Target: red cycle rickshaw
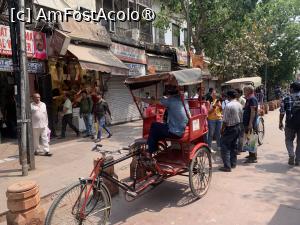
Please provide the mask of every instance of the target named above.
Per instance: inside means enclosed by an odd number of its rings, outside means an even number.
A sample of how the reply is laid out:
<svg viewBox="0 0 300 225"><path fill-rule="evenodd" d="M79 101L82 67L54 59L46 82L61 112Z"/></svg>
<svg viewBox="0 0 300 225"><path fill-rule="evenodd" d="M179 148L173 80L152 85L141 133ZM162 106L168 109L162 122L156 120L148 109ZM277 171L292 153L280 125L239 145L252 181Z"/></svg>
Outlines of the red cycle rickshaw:
<svg viewBox="0 0 300 225"><path fill-rule="evenodd" d="M189 184L193 195L197 198L201 198L207 193L210 183L212 175L212 163L210 150L203 140L203 136L207 133L206 116L203 112L203 104L207 104L197 99L186 100L189 102L190 113L186 110L189 121L182 139L171 139L161 140L160 145L160 150L153 156L156 162L154 168L149 170L145 164L145 160L143 152L147 150L147 138L151 124L154 120L162 123L164 108L157 104L155 115L145 118L137 102L135 102L140 111L143 121L143 137L134 141L128 148L129 152L125 156L106 162L104 157L97 162L93 170L88 178L80 178L79 181L69 187L58 196L49 209L46 219L46 225L95 224L104 224L108 221L111 209L111 199L110 192L102 180L106 179L115 184L125 191L125 200L132 201L138 197L150 187L155 187L167 178L177 175L181 175L189 177ZM156 86L156 96L158 92L158 86L171 79L176 79L178 86L182 86L193 85L201 83L201 69L187 69L183 70L145 76L133 77L126 79L125 84L129 89L134 99L134 92L140 89L152 86ZM132 178L130 182L120 181L107 173L105 169L130 158L134 158L135 164ZM100 150L101 153L113 153L108 151ZM185 107L182 93L182 102Z"/></svg>

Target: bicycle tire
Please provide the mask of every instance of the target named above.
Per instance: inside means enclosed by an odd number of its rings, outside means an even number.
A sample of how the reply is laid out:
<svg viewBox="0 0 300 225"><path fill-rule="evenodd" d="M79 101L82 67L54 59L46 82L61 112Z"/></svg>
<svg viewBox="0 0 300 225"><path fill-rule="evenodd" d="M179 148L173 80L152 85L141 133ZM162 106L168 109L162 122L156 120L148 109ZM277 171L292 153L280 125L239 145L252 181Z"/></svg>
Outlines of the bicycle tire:
<svg viewBox="0 0 300 225"><path fill-rule="evenodd" d="M189 173L189 183L191 191L194 196L195 197L199 199L206 195L207 192L210 186L211 181L212 177L212 162L210 150L206 147L200 147L196 152L190 164ZM196 177L197 181L200 180L200 183L201 187L197 188L193 178ZM203 162L202 160L199 162L198 158L200 157L202 158L205 157L205 161ZM208 164L206 169L205 165L206 159L207 159ZM204 188L202 188L202 184L204 184ZM205 172L203 171L206 170L207 174L207 176ZM194 166L198 166L196 169ZM199 168L199 164L202 166L200 167Z"/></svg>
<svg viewBox="0 0 300 225"><path fill-rule="evenodd" d="M77 182L71 185L64 190L54 201L50 207L47 214L45 221L45 225L67 225L78 224L82 225L84 224L89 224L83 220L79 219L78 211L74 214L73 214L75 207L80 208L80 200L84 190L87 186L81 182ZM110 215L111 205L111 197L108 189L105 184L101 182L99 187L95 187L96 195L94 193L89 197L86 209L85 211L89 211L90 212L85 212L86 218L95 214L96 213L92 211L97 207L100 197L103 201L105 207L98 212L103 211L103 218L99 218L101 221L95 224L100 224L105 225L108 220ZM68 202L63 205L59 207L60 203L63 203L64 198L68 197L71 192L77 188L81 188L78 197L74 195L77 199L75 203ZM63 213L64 218L60 221L57 221L56 217L58 217L60 208L64 208L68 206L68 205L72 205L70 213ZM88 186L91 184L91 180L89 179L85 181ZM73 223L66 219L67 216L71 216ZM79 202L79 206L76 206L78 203ZM98 216L96 217L98 220Z"/></svg>

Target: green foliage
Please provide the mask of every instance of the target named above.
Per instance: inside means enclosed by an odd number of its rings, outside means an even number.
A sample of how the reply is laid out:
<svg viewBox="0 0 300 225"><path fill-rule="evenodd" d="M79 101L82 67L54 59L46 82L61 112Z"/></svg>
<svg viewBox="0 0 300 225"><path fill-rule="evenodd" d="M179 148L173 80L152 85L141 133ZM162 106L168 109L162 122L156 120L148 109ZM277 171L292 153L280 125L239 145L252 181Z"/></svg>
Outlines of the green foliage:
<svg viewBox="0 0 300 225"><path fill-rule="evenodd" d="M268 69L268 84L273 85L288 82L293 79L295 71L300 68L300 0L294 0L226 0L163 0L161 4L163 5L161 13L159 13L155 26L166 29L169 26L171 19L181 22L189 17L191 23L192 37L192 44L198 53L205 49L205 55L211 58L213 62L218 62L217 66L212 62L211 69L215 75L219 75L225 79L229 79L235 77L250 76L256 74L264 76L266 65ZM189 13L186 12L189 7Z"/></svg>

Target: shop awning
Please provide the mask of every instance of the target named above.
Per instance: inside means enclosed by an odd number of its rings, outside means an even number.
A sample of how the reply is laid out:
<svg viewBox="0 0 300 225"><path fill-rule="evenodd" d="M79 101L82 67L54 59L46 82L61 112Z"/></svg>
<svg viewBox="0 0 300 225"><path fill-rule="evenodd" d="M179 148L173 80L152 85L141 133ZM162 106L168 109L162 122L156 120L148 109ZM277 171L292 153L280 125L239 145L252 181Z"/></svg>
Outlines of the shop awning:
<svg viewBox="0 0 300 225"><path fill-rule="evenodd" d="M123 75L127 76L129 74L129 70L127 66L124 64L115 56L113 54L109 49L98 47L91 46L79 45L70 44L68 47L68 51L72 53L73 55L77 57L82 68L83 69L93 70L107 73L111 73L113 75Z"/></svg>

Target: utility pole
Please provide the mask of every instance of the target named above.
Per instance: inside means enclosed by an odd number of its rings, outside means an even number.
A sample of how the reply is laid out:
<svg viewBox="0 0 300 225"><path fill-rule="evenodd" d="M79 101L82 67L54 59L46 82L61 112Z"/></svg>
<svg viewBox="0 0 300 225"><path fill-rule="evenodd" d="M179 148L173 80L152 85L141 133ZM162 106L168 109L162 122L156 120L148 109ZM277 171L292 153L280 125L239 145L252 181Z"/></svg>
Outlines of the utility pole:
<svg viewBox="0 0 300 225"><path fill-rule="evenodd" d="M22 176L28 176L27 151L27 134L28 128L27 130L28 117L26 111L26 107L28 107L28 104L26 104L26 92L28 84L27 63L26 47L25 30L25 22L22 22L14 18L15 22L14 23L10 21L10 31L12 47L13 70L15 77L16 84L15 87L16 102L18 131L20 163L22 167ZM15 11L25 10L25 4L24 0L12 0L8 1L9 5L9 13L11 13L11 8L15 8ZM10 19L12 17L16 15L10 15ZM24 19L24 15L22 15L22 19Z"/></svg>
<svg viewBox="0 0 300 225"><path fill-rule="evenodd" d="M26 95L26 90L29 90L28 85L28 74L27 65L26 42L25 33L26 31L25 26L25 22L19 21L20 31L20 43L19 47L20 51L20 78L21 76L20 83L21 106L21 133L22 161L21 159L22 165L22 173L23 177L28 175L27 152L28 145L27 142L28 124L29 120L27 112L29 110L25 110L30 106L27 103L27 99L28 95ZM25 0L19 0L19 7L20 11L25 11ZM23 13L22 17L23 21L25 19L25 15Z"/></svg>
<svg viewBox="0 0 300 225"><path fill-rule="evenodd" d="M189 0L184 1L186 2L186 13L187 29L187 58L188 68L192 67L191 66L191 62L190 64L191 58L190 52L191 40L191 31L190 18L189 13L190 15L190 5Z"/></svg>

